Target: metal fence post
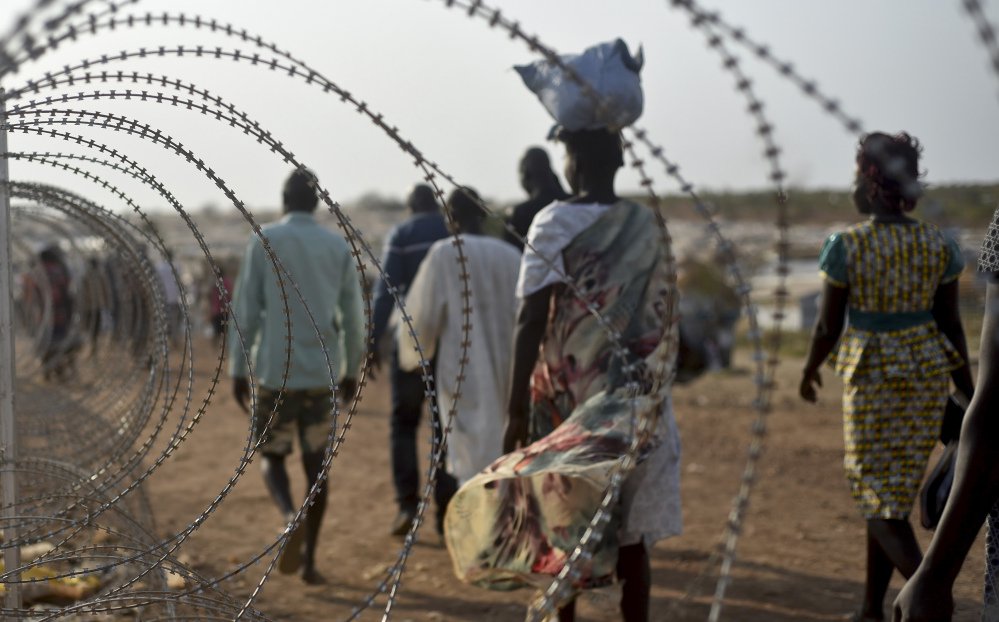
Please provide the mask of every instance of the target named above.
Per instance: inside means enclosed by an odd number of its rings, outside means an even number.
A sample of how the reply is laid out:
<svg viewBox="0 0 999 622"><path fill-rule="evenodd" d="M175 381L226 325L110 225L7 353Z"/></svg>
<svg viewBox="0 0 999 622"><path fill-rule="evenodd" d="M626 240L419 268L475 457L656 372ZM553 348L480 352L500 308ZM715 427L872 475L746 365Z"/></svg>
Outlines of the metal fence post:
<svg viewBox="0 0 999 622"><path fill-rule="evenodd" d="M7 142L5 92L0 88L0 519L3 525L4 540L7 544L3 556L5 573L20 567L20 552L18 546L8 545L17 539L15 522L17 497L15 469L16 445L14 402L14 375L13 296L10 240L11 230L8 153ZM6 591L5 604L8 609L21 609L20 574L12 576L13 581L5 584Z"/></svg>

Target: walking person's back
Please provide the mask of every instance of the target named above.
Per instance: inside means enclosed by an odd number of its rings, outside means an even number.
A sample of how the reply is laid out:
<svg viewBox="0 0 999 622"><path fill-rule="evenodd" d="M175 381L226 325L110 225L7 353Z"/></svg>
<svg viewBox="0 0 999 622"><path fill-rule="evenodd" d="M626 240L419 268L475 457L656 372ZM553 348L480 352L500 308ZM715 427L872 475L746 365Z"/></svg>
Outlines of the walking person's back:
<svg viewBox="0 0 999 622"><path fill-rule="evenodd" d="M304 522L294 523L297 507L292 498L285 463L297 435L309 488L315 488L322 474L322 461L331 430L334 375L344 402L353 397L364 348L360 285L348 244L341 236L320 226L311 215L318 203L314 176L306 170L295 170L287 180L283 193L284 218L263 228L261 233L278 264L266 254L261 238L251 236L239 274L232 310L235 320L230 327L229 357L234 397L244 411L250 412L250 363L258 387L256 403L252 404L251 424L268 490L286 522L287 542L277 567L286 574L301 569L301 577L308 583L324 582L315 565L315 553L327 499L327 481L318 486L313 504L306 509Z"/></svg>
<svg viewBox="0 0 999 622"><path fill-rule="evenodd" d="M913 219L907 214L917 207L920 143L907 134L871 133L858 145L855 202L858 211L870 219L828 238L818 260L824 279L822 300L798 392L805 401L816 402L822 363L830 356L836 372L843 377L844 466L859 512L867 523L867 572L863 600L852 619L864 622L884 619L883 602L894 570L909 578L923 558L909 519L931 451L937 442L951 381L966 397L974 393L958 302L958 278L964 263L959 247L933 226ZM885 162L899 164L896 173Z"/></svg>
<svg viewBox="0 0 999 622"><path fill-rule="evenodd" d="M407 311L411 314L413 327L422 348L422 356L406 326L399 326L399 361L403 370L418 371L421 357L436 358L435 378L440 410L446 417L454 412L453 429L448 441L447 470L462 484L501 455L512 350L512 338L515 320L516 282L520 264L520 254L506 242L484 235L483 226L485 215L473 190L460 189L451 194L449 203L461 243L460 255L455 240L449 238L436 242L421 265L407 298ZM462 264L468 275L468 291L463 287Z"/></svg>
<svg viewBox="0 0 999 622"><path fill-rule="evenodd" d="M353 373L360 360L358 341L363 341L363 330L357 314L340 312L341 302L346 303L356 288L356 270L350 258L350 249L344 238L318 224L311 213L291 212L277 222L262 226L262 234L287 275L282 274L284 289L272 271L262 245L257 238L253 238L248 256L251 265L243 265L238 282L242 286L244 270L268 272L268 278L256 279L257 291L241 292L236 306L241 310L245 308L245 296L253 296L266 309L258 343L258 368L253 371L262 386L276 389L282 386L284 375L284 350L291 345L290 361L284 386L289 389L325 387L329 385L329 372L319 338L331 353L338 352L341 335L348 341L349 357L354 360ZM286 299L290 322L290 345L288 329L284 327L284 303ZM335 364L334 371L342 374L342 357L330 356ZM252 325L241 330L257 330Z"/></svg>

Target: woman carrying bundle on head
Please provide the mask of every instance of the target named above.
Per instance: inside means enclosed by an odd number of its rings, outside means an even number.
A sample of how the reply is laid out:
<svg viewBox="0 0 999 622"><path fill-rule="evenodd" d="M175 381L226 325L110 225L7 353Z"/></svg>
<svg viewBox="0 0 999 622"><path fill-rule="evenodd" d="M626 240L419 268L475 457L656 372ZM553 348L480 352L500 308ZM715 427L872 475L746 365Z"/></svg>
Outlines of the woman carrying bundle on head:
<svg viewBox="0 0 999 622"><path fill-rule="evenodd" d="M861 140L857 154L856 186L853 195L857 210L870 219L829 237L818 260L824 280L822 302L799 390L802 399L815 403L820 367L829 356L837 373L843 377L845 468L854 498L867 522L867 569L864 601L854 621L884 620L883 602L894 568L909 578L918 566L922 557L909 518L930 454L940 434L951 378L959 391L970 399L973 387L958 306L958 277L964 266L959 246L934 226L909 217L919 197L919 143L907 134L870 133Z"/></svg>
<svg viewBox="0 0 999 622"><path fill-rule="evenodd" d="M652 210L616 196L613 181L624 160L619 130L600 125L556 133L566 150L565 173L574 195L541 210L529 229L517 287L520 303L514 339L514 360L503 456L463 486L448 508L445 539L458 577L493 590L526 586L547 587L564 566L597 513L616 466L628 452L637 429L646 430L638 439L638 464L625 478L592 554L569 584L568 594L557 601L559 620L574 620L574 593L610 582L615 575L623 584L621 608L624 621L648 621L651 576L649 546L681 531L679 491L679 439L671 409L670 383L676 350L675 315L675 266L664 234ZM621 44L604 50L621 54Z"/></svg>

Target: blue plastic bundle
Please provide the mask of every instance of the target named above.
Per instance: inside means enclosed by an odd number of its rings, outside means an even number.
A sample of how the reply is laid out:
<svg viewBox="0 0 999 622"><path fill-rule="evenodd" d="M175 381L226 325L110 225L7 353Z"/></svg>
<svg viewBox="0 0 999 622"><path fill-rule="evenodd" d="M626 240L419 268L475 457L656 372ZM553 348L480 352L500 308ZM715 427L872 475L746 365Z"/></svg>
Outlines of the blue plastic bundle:
<svg viewBox="0 0 999 622"><path fill-rule="evenodd" d="M599 97L591 97L561 67L546 60L515 67L527 87L534 92L559 126L571 131L602 128L619 129L635 122L642 113L643 97L639 74L644 61L641 47L633 57L622 39L592 46L580 54L561 55L562 62L591 87Z"/></svg>

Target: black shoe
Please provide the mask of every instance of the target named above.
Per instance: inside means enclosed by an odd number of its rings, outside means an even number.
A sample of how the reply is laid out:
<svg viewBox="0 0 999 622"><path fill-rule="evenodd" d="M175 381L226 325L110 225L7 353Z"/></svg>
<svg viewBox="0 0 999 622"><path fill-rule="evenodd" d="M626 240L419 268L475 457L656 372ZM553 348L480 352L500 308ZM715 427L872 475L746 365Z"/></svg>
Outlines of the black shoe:
<svg viewBox="0 0 999 622"><path fill-rule="evenodd" d="M396 536L404 536L409 532L416 517L416 510L402 509L398 513L393 522L391 529L391 535Z"/></svg>

